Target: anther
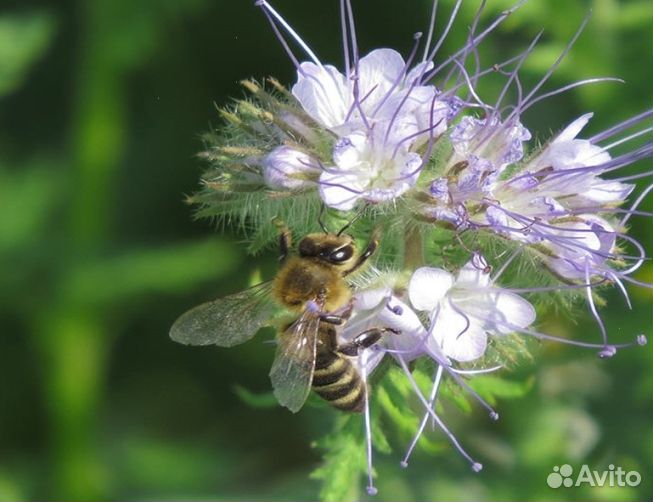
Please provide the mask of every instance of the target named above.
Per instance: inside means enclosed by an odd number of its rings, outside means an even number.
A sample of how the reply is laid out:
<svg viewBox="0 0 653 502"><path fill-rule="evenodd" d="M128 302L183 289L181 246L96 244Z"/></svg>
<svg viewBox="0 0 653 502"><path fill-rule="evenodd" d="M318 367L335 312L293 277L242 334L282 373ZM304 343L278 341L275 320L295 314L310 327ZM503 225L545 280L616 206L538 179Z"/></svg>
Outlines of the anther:
<svg viewBox="0 0 653 502"><path fill-rule="evenodd" d="M483 465L480 463L476 462L471 465L473 471L478 473L479 472L483 469Z"/></svg>
<svg viewBox="0 0 653 502"><path fill-rule="evenodd" d="M647 344L647 337L643 334L641 334L637 336L636 340L638 345L643 346Z"/></svg>
<svg viewBox="0 0 653 502"><path fill-rule="evenodd" d="M403 308L399 305L393 306L392 308L389 304L388 307L387 305L388 309L394 314L398 316L401 316L403 313Z"/></svg>
<svg viewBox="0 0 653 502"><path fill-rule="evenodd" d="M606 358L610 358L614 356L616 354L617 350L616 346L610 345L606 345L604 349L598 352L598 357L606 359Z"/></svg>
<svg viewBox="0 0 653 502"><path fill-rule="evenodd" d="M494 421L498 421L499 419L499 415L496 411L492 411L489 416L490 416L490 419Z"/></svg>

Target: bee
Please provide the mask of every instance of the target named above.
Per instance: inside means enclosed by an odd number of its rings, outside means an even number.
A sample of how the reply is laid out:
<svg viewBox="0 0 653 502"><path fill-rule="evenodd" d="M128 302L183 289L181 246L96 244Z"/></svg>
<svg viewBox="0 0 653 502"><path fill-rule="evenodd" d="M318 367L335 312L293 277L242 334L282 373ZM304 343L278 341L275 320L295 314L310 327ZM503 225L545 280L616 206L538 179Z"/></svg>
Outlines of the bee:
<svg viewBox="0 0 653 502"><path fill-rule="evenodd" d="M278 228L281 266L273 280L243 291L197 306L179 317L171 328L170 335L175 342L191 345L213 345L229 347L245 342L253 337L260 328L270 325L276 308L280 306L295 314L296 319L278 331L276 352L270 373L274 394L280 403L295 413L302 407L312 388L317 395L339 410L350 412L362 412L367 398L367 387L352 359L362 350L376 344L386 332L397 332L389 328L373 328L364 331L347 343L338 343L338 332L352 313L352 292L346 278L357 270L373 255L379 244L378 234L374 231L363 253L358 253L353 238L342 232L350 225L346 225L337 233L330 233L323 227L324 233L309 233L299 241L296 253L291 255L292 237L287 227L276 220Z"/></svg>

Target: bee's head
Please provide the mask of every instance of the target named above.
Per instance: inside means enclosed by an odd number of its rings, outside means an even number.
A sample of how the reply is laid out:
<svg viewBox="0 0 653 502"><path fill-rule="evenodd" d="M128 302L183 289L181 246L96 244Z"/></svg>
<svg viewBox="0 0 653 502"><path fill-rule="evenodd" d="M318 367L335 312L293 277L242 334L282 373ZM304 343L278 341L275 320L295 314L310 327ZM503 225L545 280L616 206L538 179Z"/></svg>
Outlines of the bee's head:
<svg viewBox="0 0 653 502"><path fill-rule="evenodd" d="M317 233L305 236L299 243L298 248L298 252L301 257L308 258L314 258L329 264L336 265L345 265L349 264L356 254L356 248L352 237L348 235L339 235L327 233Z"/></svg>

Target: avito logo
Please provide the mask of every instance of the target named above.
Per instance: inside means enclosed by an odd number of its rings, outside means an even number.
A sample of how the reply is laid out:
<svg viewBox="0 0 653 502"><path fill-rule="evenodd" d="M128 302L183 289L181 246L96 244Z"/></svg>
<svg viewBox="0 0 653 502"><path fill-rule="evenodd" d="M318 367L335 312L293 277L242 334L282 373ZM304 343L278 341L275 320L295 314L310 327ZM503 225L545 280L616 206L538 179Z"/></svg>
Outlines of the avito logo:
<svg viewBox="0 0 653 502"><path fill-rule="evenodd" d="M598 486L622 487L627 486L634 487L639 485L641 481L641 475L636 471L625 471L620 466L616 467L612 464L608 465L608 470L604 471L591 470L589 466L585 464L582 465L575 479L573 478L574 470L572 466L568 464L564 464L560 466L554 466L552 471L548 476L546 481L549 487L553 488L579 486L584 483L593 487Z"/></svg>

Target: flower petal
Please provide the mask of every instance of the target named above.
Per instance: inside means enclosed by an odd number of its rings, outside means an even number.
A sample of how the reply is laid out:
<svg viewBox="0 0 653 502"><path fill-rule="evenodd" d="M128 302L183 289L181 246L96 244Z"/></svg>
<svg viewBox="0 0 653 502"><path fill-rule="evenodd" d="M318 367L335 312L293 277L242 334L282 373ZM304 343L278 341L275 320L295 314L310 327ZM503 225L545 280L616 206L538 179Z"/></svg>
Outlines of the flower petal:
<svg viewBox="0 0 653 502"><path fill-rule="evenodd" d="M316 170L312 166L314 161L306 154L286 146L280 146L271 151L268 155L263 158L262 163L264 181L270 187L274 189L299 189L309 184L308 180L302 179L302 176Z"/></svg>
<svg viewBox="0 0 653 502"><path fill-rule="evenodd" d="M473 258L464 265L459 272L456 281L456 287L459 287L472 290L476 288L486 288L490 283L491 278L489 273L484 268L488 265L482 256L478 255L477 257Z"/></svg>
<svg viewBox="0 0 653 502"><path fill-rule="evenodd" d="M588 113L583 115L575 120L564 129L553 141L553 143L564 142L574 140L581 131L587 124L592 117L593 117L593 113Z"/></svg>
<svg viewBox="0 0 653 502"><path fill-rule="evenodd" d="M454 285L454 278L450 273L444 270L430 267L423 267L416 270L411 277L408 288L410 300L415 309L423 311L433 311L449 290Z"/></svg>
<svg viewBox="0 0 653 502"><path fill-rule="evenodd" d="M396 50L385 48L381 48L372 51L368 54L359 60L358 70L359 94L361 97L366 96L365 103L365 108L369 110L373 108L390 90L397 79L404 70L405 64L402 56Z"/></svg>
<svg viewBox="0 0 653 502"><path fill-rule="evenodd" d="M305 111L316 121L326 127L332 128L341 125L344 121L350 105L351 98L346 79L335 67L328 65L320 67L310 62L305 62L300 65L297 82L292 88L292 93L301 104Z"/></svg>
<svg viewBox="0 0 653 502"><path fill-rule="evenodd" d="M362 157L368 145L369 140L366 134L362 132L355 132L347 136L339 139L335 144L333 148L332 157L335 164L342 170L352 170L360 166Z"/></svg>
<svg viewBox="0 0 653 502"><path fill-rule="evenodd" d="M516 294L504 291L499 288L490 288L489 291L469 295L464 302L454 302L457 307L471 317L477 320L479 324L483 326L485 330L503 334L511 333L520 328L524 328L532 324L536 318L536 313L534 308L527 300Z"/></svg>
<svg viewBox="0 0 653 502"><path fill-rule="evenodd" d="M388 301L393 293L389 287L383 287L381 288L368 289L356 293L354 297L354 305L357 310L371 310L380 305L383 300Z"/></svg>
<svg viewBox="0 0 653 502"><path fill-rule="evenodd" d="M487 345L487 335L483 327L478 321L464 313L456 311L449 302L443 302L441 309L431 329L431 335L428 339L427 344L430 349L434 351L440 349L448 357L461 362L471 361L480 358L485 352Z"/></svg>
<svg viewBox="0 0 653 502"><path fill-rule="evenodd" d="M330 172L323 172L320 177L319 184L319 190L321 198L327 206L344 211L352 209L360 198L364 195L364 185L358 175L354 174Z"/></svg>
<svg viewBox="0 0 653 502"><path fill-rule="evenodd" d="M405 85L408 86L412 85L415 80L417 80L419 85L419 83L422 79L429 71L433 69L434 65L432 61L425 61L427 62L422 62L416 65L413 69L409 71L405 79Z"/></svg>
<svg viewBox="0 0 653 502"><path fill-rule="evenodd" d="M604 180L597 177L594 179L590 189L580 194L584 198L601 203L623 202L636 186L632 184L626 184L615 181Z"/></svg>

